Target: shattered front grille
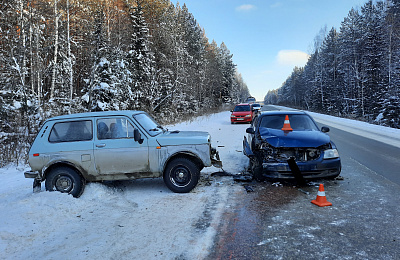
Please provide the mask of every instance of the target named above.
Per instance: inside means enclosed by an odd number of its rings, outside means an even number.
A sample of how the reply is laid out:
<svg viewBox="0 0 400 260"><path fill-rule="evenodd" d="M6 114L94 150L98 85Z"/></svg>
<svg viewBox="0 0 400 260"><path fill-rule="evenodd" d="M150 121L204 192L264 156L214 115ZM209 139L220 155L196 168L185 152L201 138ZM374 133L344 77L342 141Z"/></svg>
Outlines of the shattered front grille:
<svg viewBox="0 0 400 260"><path fill-rule="evenodd" d="M261 152L263 155L263 162L287 162L290 158L294 158L298 162L304 162L316 160L321 156L321 149L317 148L278 148L266 147L262 147Z"/></svg>

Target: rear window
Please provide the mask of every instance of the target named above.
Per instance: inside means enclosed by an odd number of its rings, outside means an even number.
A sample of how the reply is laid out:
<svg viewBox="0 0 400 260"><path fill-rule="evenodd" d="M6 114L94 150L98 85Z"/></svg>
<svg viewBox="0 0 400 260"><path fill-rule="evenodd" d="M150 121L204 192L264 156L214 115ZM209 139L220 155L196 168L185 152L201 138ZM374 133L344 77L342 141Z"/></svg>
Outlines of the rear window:
<svg viewBox="0 0 400 260"><path fill-rule="evenodd" d="M53 143L64 142L85 141L92 140L93 136L93 129L91 120L83 120L81 121L71 121L56 123L51 130L49 137L49 142Z"/></svg>

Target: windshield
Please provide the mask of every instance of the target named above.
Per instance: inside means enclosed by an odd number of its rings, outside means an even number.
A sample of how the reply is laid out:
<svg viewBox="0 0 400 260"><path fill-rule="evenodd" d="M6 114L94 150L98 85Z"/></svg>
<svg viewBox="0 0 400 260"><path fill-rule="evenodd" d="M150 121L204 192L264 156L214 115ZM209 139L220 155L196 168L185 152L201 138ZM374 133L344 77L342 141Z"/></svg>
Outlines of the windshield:
<svg viewBox="0 0 400 260"><path fill-rule="evenodd" d="M237 106L234 108L234 112L241 112L250 111L250 105L239 105L241 106Z"/></svg>
<svg viewBox="0 0 400 260"><path fill-rule="evenodd" d="M159 125L158 126L157 122L146 113L143 113L132 116L136 119L136 120L145 130L149 135L154 136L155 136L163 132L163 128Z"/></svg>
<svg viewBox="0 0 400 260"><path fill-rule="evenodd" d="M317 126L308 115L288 115L291 128L295 131L319 131L319 128ZM276 129L281 129L283 126L285 119L286 115L284 114L280 114L282 115L271 115L262 117L259 127L269 128Z"/></svg>

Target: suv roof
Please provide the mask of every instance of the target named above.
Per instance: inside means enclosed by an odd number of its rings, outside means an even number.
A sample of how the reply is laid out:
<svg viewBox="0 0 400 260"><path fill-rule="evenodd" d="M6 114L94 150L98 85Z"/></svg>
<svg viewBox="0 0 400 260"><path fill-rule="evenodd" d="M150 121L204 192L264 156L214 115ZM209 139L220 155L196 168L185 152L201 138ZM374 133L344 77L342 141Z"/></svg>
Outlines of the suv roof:
<svg viewBox="0 0 400 260"><path fill-rule="evenodd" d="M64 115L53 117L47 120L71 119L86 117L94 117L113 116L122 115L131 117L130 116L142 113L146 113L142 111L128 110L125 110L121 111L109 111L91 112L81 113Z"/></svg>

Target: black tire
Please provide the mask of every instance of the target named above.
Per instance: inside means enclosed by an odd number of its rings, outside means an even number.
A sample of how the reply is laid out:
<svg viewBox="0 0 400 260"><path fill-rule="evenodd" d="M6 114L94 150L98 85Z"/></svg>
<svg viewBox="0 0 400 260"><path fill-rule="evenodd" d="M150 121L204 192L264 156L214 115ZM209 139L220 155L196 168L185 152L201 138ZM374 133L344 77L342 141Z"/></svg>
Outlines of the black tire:
<svg viewBox="0 0 400 260"><path fill-rule="evenodd" d="M165 183L168 188L172 191L176 193L185 193L189 192L197 185L200 175L200 171L198 167L192 160L185 158L176 158L169 162L164 172L163 177Z"/></svg>
<svg viewBox="0 0 400 260"><path fill-rule="evenodd" d="M80 196L83 192L85 186L84 181L81 177L76 171L71 168L62 166L63 167L58 167L51 170L49 174L47 175L45 183L46 190L51 191L57 191L70 194L76 198Z"/></svg>
<svg viewBox="0 0 400 260"><path fill-rule="evenodd" d="M251 157L250 160L249 164L251 172L252 172L253 178L254 179L259 182L261 182L265 180L265 178L263 175L263 169L262 164L258 158L256 157Z"/></svg>

